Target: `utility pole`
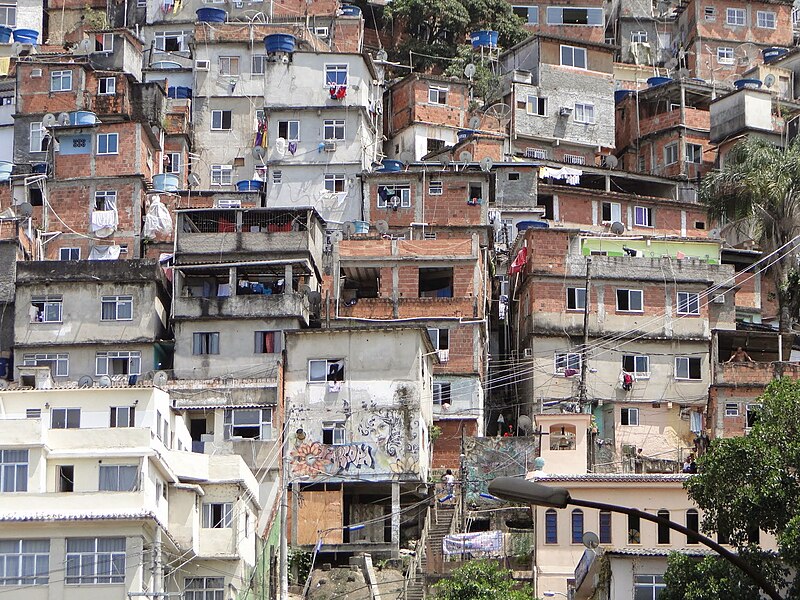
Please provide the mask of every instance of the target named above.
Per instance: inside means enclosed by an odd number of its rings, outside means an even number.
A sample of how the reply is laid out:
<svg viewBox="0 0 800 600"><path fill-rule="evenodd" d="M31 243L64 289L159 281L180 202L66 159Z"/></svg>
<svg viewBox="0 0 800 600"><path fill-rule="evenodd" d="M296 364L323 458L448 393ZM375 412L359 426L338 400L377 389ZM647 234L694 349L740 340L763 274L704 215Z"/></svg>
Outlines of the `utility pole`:
<svg viewBox="0 0 800 600"><path fill-rule="evenodd" d="M588 355L589 333L590 286L591 276L590 268L591 264L591 258L587 256L586 263L583 326L583 342L580 355L581 359L580 372L579 399L581 411L583 411L584 407L587 403L587 374L588 366L587 361Z"/></svg>
<svg viewBox="0 0 800 600"><path fill-rule="evenodd" d="M460 531L465 534L466 530L466 508L467 504L466 500L467 486L467 471L465 449L465 430L462 422L461 431L461 443L460 462L461 480L460 491L461 493L460 498L461 526Z"/></svg>
<svg viewBox="0 0 800 600"><path fill-rule="evenodd" d="M280 526L279 565L280 571L280 587L279 600L288 600L288 528L287 524L288 516L288 479L289 475L288 444L288 422L289 414L284 402L284 420L283 433L281 443L282 450L281 471L280 475L281 491L280 517L281 521ZM298 519L295 513L293 520Z"/></svg>

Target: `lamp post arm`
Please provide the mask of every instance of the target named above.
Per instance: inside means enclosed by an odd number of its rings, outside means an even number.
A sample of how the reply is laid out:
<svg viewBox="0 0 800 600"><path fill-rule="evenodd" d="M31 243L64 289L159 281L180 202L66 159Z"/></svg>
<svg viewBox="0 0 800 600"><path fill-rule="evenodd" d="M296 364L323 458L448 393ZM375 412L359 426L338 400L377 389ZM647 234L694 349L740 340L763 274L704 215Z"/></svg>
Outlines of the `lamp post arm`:
<svg viewBox="0 0 800 600"><path fill-rule="evenodd" d="M685 535L710 548L748 575L773 600L783 600L776 588L760 573L747 562L737 555L706 536L670 520L634 508L569 497L568 504L637 516L642 519L664 525Z"/></svg>

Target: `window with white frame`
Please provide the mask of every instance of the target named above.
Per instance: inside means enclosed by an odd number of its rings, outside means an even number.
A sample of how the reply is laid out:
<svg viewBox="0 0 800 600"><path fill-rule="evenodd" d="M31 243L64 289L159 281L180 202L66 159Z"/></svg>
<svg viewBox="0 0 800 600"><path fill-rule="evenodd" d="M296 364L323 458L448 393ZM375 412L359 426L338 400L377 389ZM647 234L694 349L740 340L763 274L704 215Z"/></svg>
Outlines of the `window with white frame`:
<svg viewBox="0 0 800 600"><path fill-rule="evenodd" d="M211 185L221 186L224 185L232 185L233 169L232 165L211 165Z"/></svg>
<svg viewBox="0 0 800 600"><path fill-rule="evenodd" d="M622 360L622 367L623 371L633 374L636 379L646 379L650 377L649 356L643 355L623 355Z"/></svg>
<svg viewBox="0 0 800 600"><path fill-rule="evenodd" d="M663 575L648 575L636 574L634 577L634 598L637 600L657 600L666 586L664 582Z"/></svg>
<svg viewBox="0 0 800 600"><path fill-rule="evenodd" d="M23 354L23 366L45 366L50 367L52 374L57 377L67 377L69 374L69 353L33 353L33 354Z"/></svg>
<svg viewBox="0 0 800 600"><path fill-rule="evenodd" d="M449 88L440 86L430 86L428 92L428 102L433 104L446 105Z"/></svg>
<svg viewBox="0 0 800 600"><path fill-rule="evenodd" d="M341 445L347 443L347 437L345 424L341 422L323 422L322 427L322 443L328 445Z"/></svg>
<svg viewBox="0 0 800 600"><path fill-rule="evenodd" d="M98 211L103 211L116 210L117 206L117 192L114 190L97 190L94 195L94 203L93 210Z"/></svg>
<svg viewBox="0 0 800 600"><path fill-rule="evenodd" d="M686 162L696 164L701 164L703 156L703 146L699 144L687 143L686 146Z"/></svg>
<svg viewBox="0 0 800 600"><path fill-rule="evenodd" d="M232 526L233 510L233 503L229 502L221 503L203 503L202 508L202 528L229 528Z"/></svg>
<svg viewBox="0 0 800 600"><path fill-rule="evenodd" d="M675 379L680 380L702 380L702 360L698 357L691 357L679 356L675 358Z"/></svg>
<svg viewBox="0 0 800 600"><path fill-rule="evenodd" d="M224 439L239 438L256 439L264 441L273 440L273 408L241 408L239 409L226 409L224 417Z"/></svg>
<svg viewBox="0 0 800 600"><path fill-rule="evenodd" d="M47 585L49 581L49 557L50 541L46 539L6 539L0 541L0 586L10 586Z"/></svg>
<svg viewBox="0 0 800 600"><path fill-rule="evenodd" d="M163 173L179 174L182 172L182 152L166 152L165 155Z"/></svg>
<svg viewBox="0 0 800 600"><path fill-rule="evenodd" d="M57 92L72 91L72 70L57 70L51 72L51 92Z"/></svg>
<svg viewBox="0 0 800 600"><path fill-rule="evenodd" d="M98 81L98 95L115 95L115 89L116 77L101 77Z"/></svg>
<svg viewBox="0 0 800 600"><path fill-rule="evenodd" d="M73 429L80 428L80 424L81 412L80 408L51 408L50 423L50 427L53 429Z"/></svg>
<svg viewBox="0 0 800 600"><path fill-rule="evenodd" d="M139 482L139 470L138 466L132 465L100 465L99 470L99 491L109 491L121 492L137 491Z"/></svg>
<svg viewBox="0 0 800 600"><path fill-rule="evenodd" d="M16 25L16 4L2 3L0 6L0 25L14 29Z"/></svg>
<svg viewBox="0 0 800 600"><path fill-rule="evenodd" d="M542 159L548 159L548 153L546 149L534 148L526 148L525 153L525 158Z"/></svg>
<svg viewBox="0 0 800 600"><path fill-rule="evenodd" d="M113 296L101 296L101 320L105 321L132 320L132 296L128 295L117 295Z"/></svg>
<svg viewBox="0 0 800 600"><path fill-rule="evenodd" d="M0 492L27 492L29 451L27 449L23 450L4 449L6 450L0 450Z"/></svg>
<svg viewBox="0 0 800 600"><path fill-rule="evenodd" d="M622 222L621 211L621 204L617 202L608 202L604 201L601 205L601 220L606 223L615 222Z"/></svg>
<svg viewBox="0 0 800 600"><path fill-rule="evenodd" d="M226 131L231 130L232 124L232 110L212 110L212 114L211 131Z"/></svg>
<svg viewBox="0 0 800 600"><path fill-rule="evenodd" d="M433 404L439 406L451 403L451 382L433 382Z"/></svg>
<svg viewBox="0 0 800 600"><path fill-rule="evenodd" d="M577 353L556 352L554 359L554 372L558 374L564 374L568 371L576 373L580 371L581 365L581 355Z"/></svg>
<svg viewBox="0 0 800 600"><path fill-rule="evenodd" d="M257 354L273 354L280 353L282 348L282 336L281 331L254 331L254 352Z"/></svg>
<svg viewBox="0 0 800 600"><path fill-rule="evenodd" d="M118 154L118 133L106 133L97 135L97 155L111 155Z"/></svg>
<svg viewBox="0 0 800 600"><path fill-rule="evenodd" d="M653 218L653 209L650 207L634 206L634 225L641 227L654 227Z"/></svg>
<svg viewBox="0 0 800 600"><path fill-rule="evenodd" d="M677 315L700 315L700 298L698 293L692 292L679 292L677 294Z"/></svg>
<svg viewBox="0 0 800 600"><path fill-rule="evenodd" d="M725 404L725 417L738 417L740 414L740 407L738 403L734 402L730 402Z"/></svg>
<svg viewBox="0 0 800 600"><path fill-rule="evenodd" d="M603 8L591 8L551 6L547 8L547 23L550 25L573 25L604 26Z"/></svg>
<svg viewBox="0 0 800 600"><path fill-rule="evenodd" d="M746 26L746 10L743 8L726 8L726 22L728 25L739 26Z"/></svg>
<svg viewBox="0 0 800 600"><path fill-rule="evenodd" d="M169 52L179 52L188 50L187 39L187 32L181 31L164 31L160 32L155 32L154 37L155 42L154 46L156 51Z"/></svg>
<svg viewBox="0 0 800 600"><path fill-rule="evenodd" d="M431 180L429 183L428 191L429 195L437 196L443 194L443 182L439 181Z"/></svg>
<svg viewBox="0 0 800 600"><path fill-rule="evenodd" d="M717 59L718 63L723 64L732 64L735 62L734 47L717 47Z"/></svg>
<svg viewBox="0 0 800 600"><path fill-rule="evenodd" d="M585 310L586 302L586 288L568 287L566 295L566 305L568 310Z"/></svg>
<svg viewBox="0 0 800 600"><path fill-rule="evenodd" d="M62 322L63 305L63 297L59 295L50 295L46 296L32 296L31 300L30 319L32 323L58 323Z"/></svg>
<svg viewBox="0 0 800 600"><path fill-rule="evenodd" d="M267 56L265 55L258 54L252 56L251 63L251 75L263 75L265 72L265 66L267 62Z"/></svg>
<svg viewBox="0 0 800 600"><path fill-rule="evenodd" d="M579 165L583 165L586 163L586 159L584 155L563 154L563 160L565 163Z"/></svg>
<svg viewBox="0 0 800 600"><path fill-rule="evenodd" d="M574 110L574 122L591 124L595 123L595 113L593 104L585 103L576 103Z"/></svg>
<svg viewBox="0 0 800 600"><path fill-rule="evenodd" d="M345 367L343 359L311 359L309 362L309 377L308 381L311 383L332 382L339 382L344 381L345 375Z"/></svg>
<svg viewBox="0 0 800 600"><path fill-rule="evenodd" d="M448 358L447 354L449 353L449 336L450 330L447 328L428 328L427 331L432 344L435 350L438 351L441 362L446 362ZM442 356L446 357L442 361Z"/></svg>
<svg viewBox="0 0 800 600"><path fill-rule="evenodd" d="M328 192L335 193L342 193L346 191L346 176L340 173L332 174L324 174L324 187Z"/></svg>
<svg viewBox="0 0 800 600"><path fill-rule="evenodd" d="M284 120L282 121L278 121L278 137L283 138L288 141L300 141L300 120Z"/></svg>
<svg viewBox="0 0 800 600"><path fill-rule="evenodd" d="M677 143L673 143L665 146L664 149L664 159L665 165L669 165L674 164L678 162L678 147Z"/></svg>
<svg viewBox="0 0 800 600"><path fill-rule="evenodd" d="M399 208L411 208L411 193L410 186L404 185L391 186L390 184L383 186L378 186L377 208L394 208L393 198L399 198Z"/></svg>
<svg viewBox="0 0 800 600"><path fill-rule="evenodd" d="M114 406L110 408L110 428L126 428L135 426L135 406Z"/></svg>
<svg viewBox="0 0 800 600"><path fill-rule="evenodd" d="M538 24L539 18L539 13L538 6L532 6L516 5L512 7L514 14L523 19L526 24Z"/></svg>
<svg viewBox="0 0 800 600"><path fill-rule="evenodd" d="M547 98L535 95L529 95L527 96L526 109L527 114L546 117L547 115Z"/></svg>
<svg viewBox="0 0 800 600"><path fill-rule="evenodd" d="M30 152L43 152L47 151L47 147L50 139L45 128L43 127L42 122L30 122L30 141L29 148Z"/></svg>
<svg viewBox="0 0 800 600"><path fill-rule="evenodd" d="M325 38L329 37L330 33L330 28L326 26L313 26L313 32L316 37Z"/></svg>
<svg viewBox="0 0 800 600"><path fill-rule="evenodd" d="M348 64L325 64L325 87L333 87L346 86L348 82Z"/></svg>
<svg viewBox="0 0 800 600"><path fill-rule="evenodd" d="M224 577L191 577L184 580L185 584L183 598L185 600L224 600L224 594L225 590L224 581Z"/></svg>
<svg viewBox="0 0 800 600"><path fill-rule="evenodd" d="M771 11L757 11L757 19L756 23L758 28L776 29L776 13Z"/></svg>
<svg viewBox="0 0 800 600"><path fill-rule="evenodd" d="M220 75L233 76L239 75L239 56L220 56L218 59L218 69Z"/></svg>
<svg viewBox="0 0 800 600"><path fill-rule="evenodd" d="M278 169L273 169L272 172L272 183L274 184L278 184L282 183L282 170Z"/></svg>
<svg viewBox="0 0 800 600"><path fill-rule="evenodd" d="M193 355L206 355L219 354L219 332L197 332L193 334Z"/></svg>
<svg viewBox="0 0 800 600"><path fill-rule="evenodd" d="M648 32L643 30L637 31L630 31L630 39L631 43L646 43L648 40Z"/></svg>
<svg viewBox="0 0 800 600"><path fill-rule="evenodd" d="M65 261L76 260L80 260L81 250L80 248L65 247L59 249L59 260Z"/></svg>
<svg viewBox="0 0 800 600"><path fill-rule="evenodd" d="M101 537L97 538L66 538L66 584L119 584L124 583L126 566L126 539L122 537Z"/></svg>
<svg viewBox="0 0 800 600"><path fill-rule="evenodd" d="M104 351L96 353L96 374L99 376L106 375L110 376L119 375L139 375L141 372L141 351Z"/></svg>
<svg viewBox="0 0 800 600"><path fill-rule="evenodd" d="M100 34L95 34L95 52L102 52L109 53L113 51L114 33L102 33Z"/></svg>
<svg viewBox="0 0 800 600"><path fill-rule="evenodd" d="M620 421L621 425L630 426L639 426L639 408L621 408L621 417Z"/></svg>
<svg viewBox="0 0 800 600"><path fill-rule="evenodd" d="M576 47L567 45L561 45L560 53L561 59L561 65L583 69L587 69L587 52L585 48Z"/></svg>
<svg viewBox="0 0 800 600"><path fill-rule="evenodd" d="M616 310L622 312L643 312L643 294L642 290L621 289L616 289Z"/></svg>
<svg viewBox="0 0 800 600"><path fill-rule="evenodd" d="M325 141L343 141L345 138L345 119L324 119L323 137Z"/></svg>

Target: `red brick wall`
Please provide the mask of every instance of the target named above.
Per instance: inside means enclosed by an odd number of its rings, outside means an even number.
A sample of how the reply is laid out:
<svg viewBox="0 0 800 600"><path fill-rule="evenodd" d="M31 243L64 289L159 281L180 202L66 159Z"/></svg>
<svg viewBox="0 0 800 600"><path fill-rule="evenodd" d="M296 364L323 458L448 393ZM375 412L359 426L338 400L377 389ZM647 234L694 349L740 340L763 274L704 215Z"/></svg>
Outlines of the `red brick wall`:
<svg viewBox="0 0 800 600"><path fill-rule="evenodd" d="M441 434L434 443L431 468L436 469L452 469L454 473L458 473L460 466L461 440L462 428L465 437L474 437L477 432L477 422L473 420L439 420L434 423L441 429Z"/></svg>
<svg viewBox="0 0 800 600"><path fill-rule="evenodd" d="M390 89L392 113L390 117L393 131L397 131L410 125L414 122L421 122L460 128L464 127L467 121L466 115L469 103L468 91L465 85L454 82L435 79L419 79L415 75L402 80ZM430 86L448 87L448 91L445 105L433 104L428 103Z"/></svg>

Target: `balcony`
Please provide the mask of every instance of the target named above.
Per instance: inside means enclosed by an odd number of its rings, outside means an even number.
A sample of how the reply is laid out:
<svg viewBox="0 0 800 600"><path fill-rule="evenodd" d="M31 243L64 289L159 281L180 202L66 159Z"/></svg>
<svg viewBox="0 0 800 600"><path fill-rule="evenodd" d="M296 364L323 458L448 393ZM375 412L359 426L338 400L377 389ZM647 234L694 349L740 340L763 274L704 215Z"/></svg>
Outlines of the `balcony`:
<svg viewBox="0 0 800 600"><path fill-rule="evenodd" d="M24 446L27 447L43 443L44 439L44 431L41 419L2 419L0 422L0 438L4 447Z"/></svg>
<svg viewBox="0 0 800 600"><path fill-rule="evenodd" d="M790 356L794 338L792 334L779 335L776 331L754 325L739 323L736 331L715 331L713 349L717 357L714 367L713 385L728 387L763 387L774 379L784 376L800 379L800 363L785 361Z"/></svg>
<svg viewBox="0 0 800 600"><path fill-rule="evenodd" d="M185 296L175 297L173 318L180 319L223 318L270 318L291 317L298 318L307 323L309 319L310 309L308 298L305 294L295 292L267 295L236 295L224 297L193 297Z"/></svg>
<svg viewBox="0 0 800 600"><path fill-rule="evenodd" d="M474 298L468 297L456 298L399 298L396 303L396 315L394 314L395 304L391 298L360 298L357 302L347 305L343 302L339 303L338 318L367 318L371 319L456 317L481 318L483 305L476 305Z"/></svg>
<svg viewBox="0 0 800 600"><path fill-rule="evenodd" d="M135 492L98 492L42 493L12 493L2 494L2 513L13 514L19 517L38 515L60 515L90 517L94 515L101 516L112 514L137 513L154 510L153 499L146 498L144 491L140 490Z"/></svg>

